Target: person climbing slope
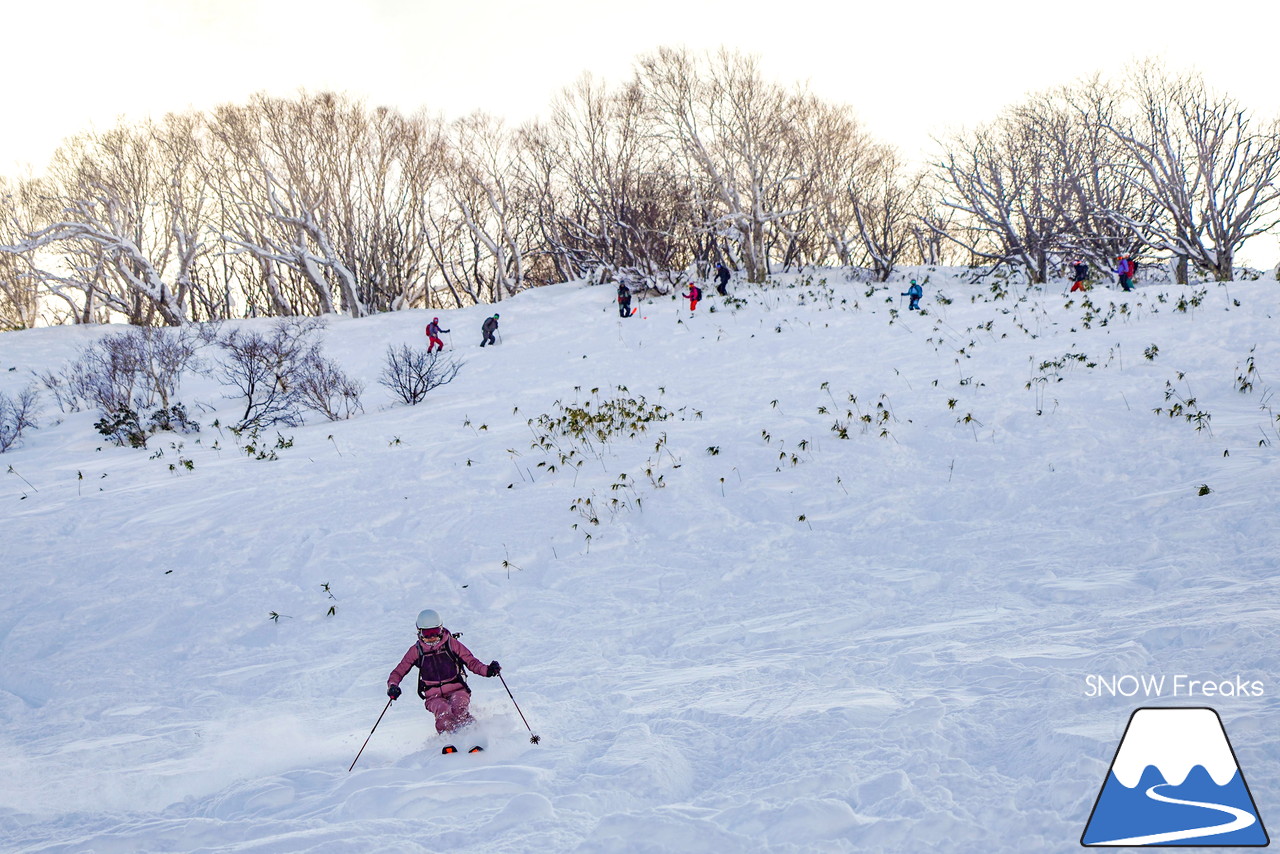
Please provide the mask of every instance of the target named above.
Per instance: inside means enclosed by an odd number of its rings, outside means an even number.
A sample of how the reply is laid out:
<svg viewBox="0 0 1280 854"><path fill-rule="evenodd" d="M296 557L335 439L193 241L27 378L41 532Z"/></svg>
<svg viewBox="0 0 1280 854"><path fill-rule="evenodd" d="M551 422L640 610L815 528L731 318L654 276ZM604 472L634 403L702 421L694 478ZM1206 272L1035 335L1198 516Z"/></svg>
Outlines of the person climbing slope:
<svg viewBox="0 0 1280 854"><path fill-rule="evenodd" d="M1117 260L1117 265L1115 271L1121 287L1123 291L1127 292L1132 290L1133 286L1133 278L1135 271L1135 267L1129 255L1123 254Z"/></svg>
<svg viewBox="0 0 1280 854"><path fill-rule="evenodd" d="M1085 287L1085 281L1088 276L1088 266L1083 259L1076 259L1073 264L1073 284L1069 292L1084 291Z"/></svg>
<svg viewBox="0 0 1280 854"><path fill-rule="evenodd" d="M684 298L688 298L690 305L689 307L691 312L695 311L698 303L702 296L701 289L694 283L690 281L688 292L681 295Z"/></svg>
<svg viewBox="0 0 1280 854"><path fill-rule="evenodd" d="M910 282L910 286L906 292L901 295L910 297L908 310L919 310L919 301L923 293L922 288L914 278Z"/></svg>
<svg viewBox="0 0 1280 854"><path fill-rule="evenodd" d="M482 326L482 342L480 346L483 348L486 344L496 344L494 336L499 324L498 322L499 314L496 313L490 317L486 318Z"/></svg>
<svg viewBox="0 0 1280 854"><path fill-rule="evenodd" d="M723 263L718 263L716 269L717 289L718 295L727 296L727 286L730 280L731 276L730 272Z"/></svg>
<svg viewBox="0 0 1280 854"><path fill-rule="evenodd" d="M425 609L417 617L418 640L406 653L388 677L387 695L394 701L403 694L399 684L413 666L418 668L418 696L423 699L425 708L434 714L436 733L452 732L473 722L469 709L471 690L466 681L464 667L483 677L495 677L501 672L500 664L495 660L486 665L480 662L473 653L443 626L440 616L435 610Z"/></svg>
<svg viewBox="0 0 1280 854"><path fill-rule="evenodd" d="M429 338L428 353L433 352L433 348L444 349L444 344L439 336L441 332L447 333L451 331L446 329L441 329L439 322L439 317L432 320L426 327L426 334Z"/></svg>

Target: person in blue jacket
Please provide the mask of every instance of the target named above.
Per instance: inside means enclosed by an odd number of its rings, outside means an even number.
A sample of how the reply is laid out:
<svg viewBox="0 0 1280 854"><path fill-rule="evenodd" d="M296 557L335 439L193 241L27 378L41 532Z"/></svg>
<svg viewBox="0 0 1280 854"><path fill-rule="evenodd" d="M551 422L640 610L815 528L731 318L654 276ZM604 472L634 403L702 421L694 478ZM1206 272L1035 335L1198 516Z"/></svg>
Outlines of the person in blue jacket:
<svg viewBox="0 0 1280 854"><path fill-rule="evenodd" d="M923 294L922 287L913 278L907 291L900 295L910 297L908 310L919 310L919 301Z"/></svg>

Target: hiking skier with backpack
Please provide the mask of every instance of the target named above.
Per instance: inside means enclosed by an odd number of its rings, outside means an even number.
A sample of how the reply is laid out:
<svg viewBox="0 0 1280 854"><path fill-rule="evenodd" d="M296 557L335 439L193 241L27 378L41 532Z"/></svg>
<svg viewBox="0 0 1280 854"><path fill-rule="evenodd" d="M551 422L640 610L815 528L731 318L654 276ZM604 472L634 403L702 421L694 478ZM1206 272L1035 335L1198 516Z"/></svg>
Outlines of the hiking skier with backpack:
<svg viewBox="0 0 1280 854"><path fill-rule="evenodd" d="M432 353L434 348L438 347L441 352L444 348L444 344L442 340L439 336L441 332L447 333L451 331L446 329L441 329L439 322L439 318L434 318L426 327L426 334L429 339L429 344L427 350L428 354Z"/></svg>
<svg viewBox="0 0 1280 854"><path fill-rule="evenodd" d="M690 281L688 292L681 295L684 298L688 299L690 303L689 307L691 312L695 311L698 303L702 296L701 289L694 283Z"/></svg>
<svg viewBox="0 0 1280 854"><path fill-rule="evenodd" d="M730 280L731 276L730 272L722 262L716 265L717 291L720 296L727 296L727 286Z"/></svg>
<svg viewBox="0 0 1280 854"><path fill-rule="evenodd" d="M496 660L486 665L480 662L471 651L443 626L439 613L426 608L417 617L418 640L406 653L389 675L387 693L393 701L401 696L400 682L414 666L418 668L418 695L423 699L425 708L434 714L437 733L453 732L475 721L469 711L470 689L466 681L464 668L483 677L498 676L502 669Z"/></svg>
<svg viewBox="0 0 1280 854"><path fill-rule="evenodd" d="M919 310L919 301L923 293L922 288L914 278L910 282L910 286L906 292L900 295L910 297L908 310Z"/></svg>
<svg viewBox="0 0 1280 854"><path fill-rule="evenodd" d="M1118 277L1120 285L1125 292L1133 290L1133 278L1136 271L1136 266L1128 254L1119 256L1115 272Z"/></svg>
<svg viewBox="0 0 1280 854"><path fill-rule="evenodd" d="M1083 259L1076 259L1073 263L1072 267L1073 273L1073 284L1068 293L1085 290L1085 281L1088 275L1088 266Z"/></svg>
<svg viewBox="0 0 1280 854"><path fill-rule="evenodd" d="M619 316L625 318L631 316L631 302L632 296L631 292L625 283L620 283L618 287L617 297L617 301L619 305Z"/></svg>

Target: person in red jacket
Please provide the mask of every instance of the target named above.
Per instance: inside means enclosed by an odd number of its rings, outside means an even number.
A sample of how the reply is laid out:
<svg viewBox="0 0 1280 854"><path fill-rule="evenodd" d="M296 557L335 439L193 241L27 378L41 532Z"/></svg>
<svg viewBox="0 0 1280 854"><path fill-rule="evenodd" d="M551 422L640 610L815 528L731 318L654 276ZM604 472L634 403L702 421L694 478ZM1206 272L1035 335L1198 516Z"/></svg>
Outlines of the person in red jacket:
<svg viewBox="0 0 1280 854"><path fill-rule="evenodd" d="M441 332L447 333L451 331L446 329L441 329L439 322L439 317L432 320L426 327L426 334L429 338L428 353L433 352L433 348L438 347L441 352L444 348L444 344L439 336Z"/></svg>
<svg viewBox="0 0 1280 854"><path fill-rule="evenodd" d="M434 714L437 733L452 732L475 721L469 711L470 689L466 681L464 667L483 677L497 676L502 669L496 660L486 665L480 662L471 651L444 627L437 612L428 608L420 613L417 620L419 638L389 675L387 694L393 701L403 694L399 684L413 666L419 668L418 695L423 699L425 708Z"/></svg>
<svg viewBox="0 0 1280 854"><path fill-rule="evenodd" d="M687 298L690 303L690 312L695 311L698 303L701 298L701 290L694 282L689 282L689 292L682 294L682 298Z"/></svg>

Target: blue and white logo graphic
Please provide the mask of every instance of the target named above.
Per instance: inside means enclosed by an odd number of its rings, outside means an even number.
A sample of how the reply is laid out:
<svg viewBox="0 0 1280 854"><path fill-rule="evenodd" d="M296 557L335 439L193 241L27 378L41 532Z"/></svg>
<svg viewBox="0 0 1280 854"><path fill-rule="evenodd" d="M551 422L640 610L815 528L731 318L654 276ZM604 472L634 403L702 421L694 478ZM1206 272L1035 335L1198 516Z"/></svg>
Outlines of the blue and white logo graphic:
<svg viewBox="0 0 1280 854"><path fill-rule="evenodd" d="M1082 846L1192 846L1263 847L1270 842L1218 714L1211 708L1140 708L1133 713L1081 839Z"/></svg>

